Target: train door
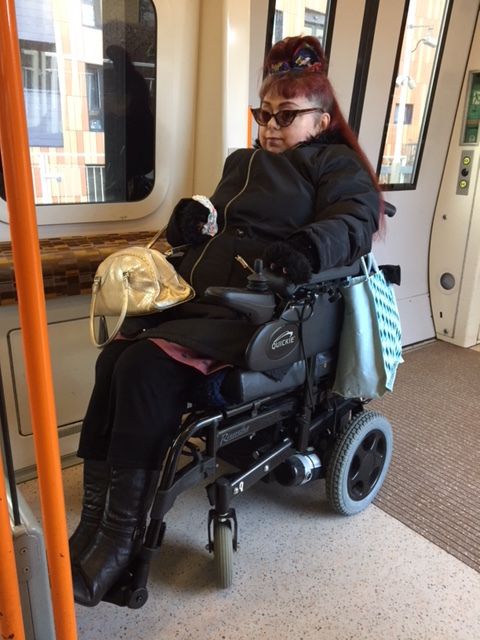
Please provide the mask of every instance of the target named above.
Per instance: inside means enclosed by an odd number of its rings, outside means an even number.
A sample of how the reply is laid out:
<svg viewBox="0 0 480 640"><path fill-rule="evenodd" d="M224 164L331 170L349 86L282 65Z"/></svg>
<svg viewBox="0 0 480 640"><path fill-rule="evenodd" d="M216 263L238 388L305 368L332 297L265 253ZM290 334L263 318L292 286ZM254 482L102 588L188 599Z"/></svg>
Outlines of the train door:
<svg viewBox="0 0 480 640"><path fill-rule="evenodd" d="M384 237L377 239L374 248L380 263L402 264L402 283L397 293L401 315L405 346L434 337L428 282L428 260L430 235L434 210L479 7L479 0L407 0L397 3L386 0L320 0L296 3L293 16L293 3L277 0L270 3L273 41L301 32L318 35L329 53L329 75L335 88L340 105L378 174L387 199L397 207L397 215L388 221Z"/></svg>
<svg viewBox="0 0 480 640"><path fill-rule="evenodd" d="M437 338L464 347L472 347L480 343L480 217L478 181L478 146L480 142L480 24L478 21L458 108L433 222L430 249L430 272L429 276L433 316Z"/></svg>
<svg viewBox="0 0 480 640"><path fill-rule="evenodd" d="M375 251L380 262L399 263L402 267L402 285L397 291L404 335L404 344L410 344L434 337L428 281L428 258L432 221L465 70L473 36L479 5L478 0L462 0L451 2L440 0L413 0L403 3L393 3L383 0L379 3L359 135L359 139L380 176L386 199L397 207L397 215L389 221L385 238L376 242Z"/></svg>

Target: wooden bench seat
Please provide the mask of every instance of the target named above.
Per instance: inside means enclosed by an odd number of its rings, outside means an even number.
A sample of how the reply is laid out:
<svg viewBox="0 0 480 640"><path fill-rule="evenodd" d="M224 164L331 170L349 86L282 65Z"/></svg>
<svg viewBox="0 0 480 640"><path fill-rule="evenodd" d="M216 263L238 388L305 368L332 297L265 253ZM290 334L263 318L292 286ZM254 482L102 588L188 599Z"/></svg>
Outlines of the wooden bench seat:
<svg viewBox="0 0 480 640"><path fill-rule="evenodd" d="M108 234L44 239L40 240L40 246L45 295L46 299L84 294L89 295L96 270L101 261L114 252L123 247L131 245L146 245L153 237L156 232L148 231L119 234ZM0 244L0 306L17 304L17 297L11 243L4 242ZM155 248L163 251L169 246L163 237L156 243Z"/></svg>

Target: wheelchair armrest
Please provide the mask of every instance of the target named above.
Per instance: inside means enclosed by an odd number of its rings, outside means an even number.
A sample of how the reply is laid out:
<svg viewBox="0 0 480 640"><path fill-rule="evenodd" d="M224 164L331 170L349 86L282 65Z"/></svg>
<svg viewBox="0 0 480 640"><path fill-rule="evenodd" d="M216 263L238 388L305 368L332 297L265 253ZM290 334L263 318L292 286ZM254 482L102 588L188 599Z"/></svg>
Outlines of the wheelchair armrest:
<svg viewBox="0 0 480 640"><path fill-rule="evenodd" d="M360 262L356 260L352 265L332 268L328 270L318 272L313 274L308 284L320 284L324 282L330 282L358 275L361 271Z"/></svg>
<svg viewBox="0 0 480 640"><path fill-rule="evenodd" d="M291 298L299 289L303 289L329 282L340 281L348 277L356 276L361 273L360 261L356 260L352 265L348 266L337 267L315 273L313 273L309 281L301 284L294 284L281 277L277 276L266 270L263 272L267 280L269 288L283 298Z"/></svg>
<svg viewBox="0 0 480 640"><path fill-rule="evenodd" d="M389 217L393 217L396 213L397 210L395 206L391 203L385 200L384 201L384 211L386 216Z"/></svg>
<svg viewBox="0 0 480 640"><path fill-rule="evenodd" d="M276 305L275 295L270 291L259 292L246 289L222 287L208 287L202 297L205 301L210 303L228 307L245 315L253 324L258 325L268 322L273 318Z"/></svg>
<svg viewBox="0 0 480 640"><path fill-rule="evenodd" d="M261 271L269 288L267 291L255 291L250 289L221 287L208 287L203 295L203 299L209 303L227 307L239 312L246 316L252 324L259 325L267 323L273 319L277 305L275 297L275 292L284 299L293 297L297 290L316 286L323 283L339 281L348 277L358 275L360 271L360 265L357 260L353 265L326 270L313 274L309 282L304 284L296 285L284 279L273 274L267 270Z"/></svg>

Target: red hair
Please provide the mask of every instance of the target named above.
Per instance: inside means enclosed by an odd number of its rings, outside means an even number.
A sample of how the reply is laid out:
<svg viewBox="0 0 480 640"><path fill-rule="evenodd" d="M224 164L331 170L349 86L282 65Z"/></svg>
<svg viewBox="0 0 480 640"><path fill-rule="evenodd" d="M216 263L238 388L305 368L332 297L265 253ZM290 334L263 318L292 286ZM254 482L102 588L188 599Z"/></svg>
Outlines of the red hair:
<svg viewBox="0 0 480 640"><path fill-rule="evenodd" d="M380 195L380 208L379 229L382 230L384 225L384 212L383 199L376 174L359 144L356 136L346 121L340 108L332 86L326 74L328 67L328 63L318 40L312 36L298 36L286 38L273 46L266 58L264 68L266 75L259 92L259 96L262 102L268 92L289 99L297 97L305 97L315 103L330 115L330 122L326 132L328 139L336 143L344 144L356 152L369 174L376 189ZM312 65L304 67L297 67L295 61L299 51L311 51L312 57ZM277 72L271 70L279 67L288 69Z"/></svg>

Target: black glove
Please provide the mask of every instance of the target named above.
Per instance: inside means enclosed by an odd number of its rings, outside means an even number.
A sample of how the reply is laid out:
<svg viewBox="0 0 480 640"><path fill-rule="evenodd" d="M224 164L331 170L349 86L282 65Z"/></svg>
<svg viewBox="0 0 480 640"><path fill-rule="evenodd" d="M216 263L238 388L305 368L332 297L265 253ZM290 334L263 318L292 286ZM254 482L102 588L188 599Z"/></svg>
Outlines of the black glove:
<svg viewBox="0 0 480 640"><path fill-rule="evenodd" d="M267 247L263 255L264 264L272 273L283 277L295 284L307 283L310 279L312 272L312 265L305 252L288 241L279 241L273 243Z"/></svg>
<svg viewBox="0 0 480 640"><path fill-rule="evenodd" d="M197 201L190 198L182 198L175 207L173 214L177 216L179 229L184 239L186 244L199 245L210 239L210 235L202 234L202 227L207 221L209 212L207 208Z"/></svg>

